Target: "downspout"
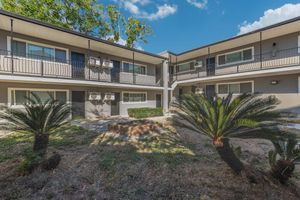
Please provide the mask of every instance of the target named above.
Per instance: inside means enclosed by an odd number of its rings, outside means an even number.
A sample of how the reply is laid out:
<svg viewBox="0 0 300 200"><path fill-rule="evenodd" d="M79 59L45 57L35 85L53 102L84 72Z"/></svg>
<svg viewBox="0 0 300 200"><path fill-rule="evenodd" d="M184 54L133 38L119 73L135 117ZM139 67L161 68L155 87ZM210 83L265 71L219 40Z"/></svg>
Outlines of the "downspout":
<svg viewBox="0 0 300 200"><path fill-rule="evenodd" d="M133 79L133 84L137 83L136 82L135 71L135 53L133 50L133 56L132 54L133 58L133 62L132 63L133 67L132 71Z"/></svg>
<svg viewBox="0 0 300 200"><path fill-rule="evenodd" d="M14 61L13 57L14 51L13 39L14 33L13 35L14 30L13 32L14 21L15 20L11 19L11 28L10 32L11 40L10 44L11 46L11 53L10 51L11 55L11 69L13 75L14 72Z"/></svg>
<svg viewBox="0 0 300 200"><path fill-rule="evenodd" d="M260 30L260 67L262 70L262 33Z"/></svg>
<svg viewBox="0 0 300 200"><path fill-rule="evenodd" d="M90 57L90 40L88 40L88 53L87 62L86 62L88 66L89 72L89 81L90 79L90 67L89 63Z"/></svg>

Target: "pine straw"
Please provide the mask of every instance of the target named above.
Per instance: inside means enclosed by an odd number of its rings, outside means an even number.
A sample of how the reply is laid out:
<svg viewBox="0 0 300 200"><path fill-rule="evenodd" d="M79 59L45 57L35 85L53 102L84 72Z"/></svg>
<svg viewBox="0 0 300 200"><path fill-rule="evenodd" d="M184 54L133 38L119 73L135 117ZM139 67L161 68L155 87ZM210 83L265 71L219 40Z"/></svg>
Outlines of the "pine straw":
<svg viewBox="0 0 300 200"><path fill-rule="evenodd" d="M89 138L88 142L70 146L50 146L50 152L55 150L63 156L59 167L51 172L43 172L37 171L26 177L16 177L13 172L18 160L9 160L0 164L1 173L0 178L0 199L120 199L204 199L224 200L235 199L251 199L255 200L266 199L274 200L285 199L300 199L295 194L296 187L291 183L287 186L282 186L267 176L263 176L258 184L250 184L247 177L234 175L219 158L208 140L184 129L177 129L178 135L168 129L164 133L143 140L131 141L125 140L109 135L97 135L85 133L84 135ZM251 148L243 160L249 163L257 154L251 155ZM248 144L242 144L242 148L246 148ZM260 143L255 147L260 148Z"/></svg>

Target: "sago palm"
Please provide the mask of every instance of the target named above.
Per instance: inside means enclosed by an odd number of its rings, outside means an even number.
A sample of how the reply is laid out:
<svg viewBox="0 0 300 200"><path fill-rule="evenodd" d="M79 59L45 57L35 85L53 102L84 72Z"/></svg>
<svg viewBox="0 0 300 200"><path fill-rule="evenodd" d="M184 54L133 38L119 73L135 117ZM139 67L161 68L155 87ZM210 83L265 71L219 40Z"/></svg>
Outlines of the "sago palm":
<svg viewBox="0 0 300 200"><path fill-rule="evenodd" d="M264 98L254 94L243 94L233 98L231 94L226 97L222 98L221 97L209 98L203 95L189 94L181 96L180 100L172 103L174 108L173 111L175 114L173 118L177 124L180 124L194 131L207 136L212 139L212 142L222 160L225 161L234 172L239 173L244 169L243 163L238 159L229 143L229 138L260 138L273 139L275 136L277 124L277 120L279 117L279 113L274 111L275 106L279 103L277 99L271 96Z"/></svg>
<svg viewBox="0 0 300 200"><path fill-rule="evenodd" d="M58 100L55 100L49 96L49 99L43 102L40 97L33 93L31 93L30 98L26 98L28 102L24 104L24 108L14 108L6 107L0 114L0 118L1 118L7 121L7 125L12 128L29 132L34 134L34 138L33 151L43 156L45 155L48 145L49 139L49 135L58 128L67 123L68 118L70 115L70 107L68 104L59 102Z"/></svg>
<svg viewBox="0 0 300 200"><path fill-rule="evenodd" d="M296 164L300 164L300 146L298 145L298 141L294 138L289 138L285 140L276 140L272 142L274 146L275 149L270 151L269 154L269 163L271 167L271 173L274 178L278 179L281 183L285 183L292 175L294 171L295 167Z"/></svg>

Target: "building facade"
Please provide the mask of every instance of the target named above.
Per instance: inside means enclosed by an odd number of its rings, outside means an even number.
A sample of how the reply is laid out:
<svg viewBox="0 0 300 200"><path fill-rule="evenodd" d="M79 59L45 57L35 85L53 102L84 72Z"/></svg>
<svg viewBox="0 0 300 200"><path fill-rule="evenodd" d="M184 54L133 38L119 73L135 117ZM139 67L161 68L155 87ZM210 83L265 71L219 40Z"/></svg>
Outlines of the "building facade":
<svg viewBox="0 0 300 200"><path fill-rule="evenodd" d="M50 97L63 101L71 103L73 116L92 118L103 116L122 115L127 116L127 108L150 107L162 107L166 113L171 100L185 93L196 93L221 96L230 93L236 95L242 93L261 93L265 95L275 95L280 99L281 103L278 108L289 112L300 113L300 17L267 27L259 30L178 54L170 52L165 52L158 55L130 48L40 22L0 10L0 104L18 108L27 101L24 97L35 93L43 99Z"/></svg>

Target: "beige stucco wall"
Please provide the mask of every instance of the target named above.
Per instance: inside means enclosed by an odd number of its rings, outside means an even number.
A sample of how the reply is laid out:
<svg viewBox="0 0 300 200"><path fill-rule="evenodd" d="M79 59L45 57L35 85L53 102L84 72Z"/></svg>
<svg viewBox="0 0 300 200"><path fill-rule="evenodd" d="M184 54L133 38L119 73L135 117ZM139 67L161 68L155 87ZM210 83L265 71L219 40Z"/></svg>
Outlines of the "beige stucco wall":
<svg viewBox="0 0 300 200"><path fill-rule="evenodd" d="M71 64L59 63L49 62L37 60L27 59L19 59L15 58L14 61L14 68L15 74L23 74L40 76L42 70L41 64L43 64L43 72L44 76L51 77L55 77L72 78L72 68ZM49 45L68 50L68 55L69 61L71 58L71 52L77 52L96 57L113 60L121 62L121 68L122 66L122 61L132 62L132 59L123 58L109 55L103 52L88 51L88 39L86 48L80 48L69 45L61 44L56 42L45 40L38 38L28 36L14 33L14 38L26 40L33 42ZM157 79L159 79L163 77L156 77L156 70L162 71L162 65L155 65L139 61L135 61L135 63L145 65L147 66L147 75L142 75L136 74L136 80L135 84L146 85L157 85ZM0 72L11 72L11 61L10 57L3 56L7 54L7 37L11 35L8 31L0 30L0 56ZM98 81L98 80L107 82L111 81L111 69L102 69L91 67L90 68L86 67L84 73L85 79L88 79ZM127 74L121 74L120 79L120 83L133 83L132 74L125 73Z"/></svg>
<svg viewBox="0 0 300 200"><path fill-rule="evenodd" d="M88 100L88 92L101 92L101 94L108 92L117 92L121 94L123 90L124 91L128 91L139 92L137 91L147 92L147 102L143 103L123 103L121 98L120 105L120 115L126 116L128 115L127 110L128 108L147 107L156 107L156 103L155 94L162 94L161 90L154 91L152 90L144 91L146 90L142 90L122 89L124 90L114 88L114 89L109 88L91 87L66 86L62 85L35 84L22 83L18 83L0 82L0 105L7 105L8 101L8 88L16 88L47 89L60 89L69 90L69 99L71 102L72 96L72 91L85 91L85 104L84 102L85 110L85 114L87 118L94 118L100 115L104 115L109 116L111 112L111 106L109 102L104 103L102 102L92 102Z"/></svg>
<svg viewBox="0 0 300 200"><path fill-rule="evenodd" d="M299 33L294 33L274 38L268 40L262 41L262 66L260 60L260 43L258 42L252 44L241 46L237 48L230 49L211 54L210 57L216 57L216 64L217 62L217 56L222 54L234 51L251 47L254 47L254 60L245 63L241 63L234 65L223 66L221 67L216 66L215 75L221 75L235 73L239 70L239 72L243 72L263 69L267 69L275 67L281 67L287 65L296 64L300 64L300 56L297 49L298 43L298 39ZM202 60L205 67L200 69L196 69L191 71L183 72L173 75L173 78L177 80L184 80L191 79L197 77L202 77L206 76L205 69L206 71L206 60L209 56L205 55L203 56L196 56L195 58L183 61L181 63L192 61L198 59ZM276 51L275 56L272 55L273 43L276 43ZM279 50L285 50L283 51L277 51Z"/></svg>
<svg viewBox="0 0 300 200"><path fill-rule="evenodd" d="M205 85L214 85L218 83L236 82L247 81L254 81L254 92L263 94L263 96L275 95L279 99L281 103L277 107L277 109L281 109L290 112L300 114L300 94L298 91L298 78L300 74L293 74L289 75L285 75L273 76L254 78L242 79L227 81L215 82L217 81L203 82L193 85L195 86L203 88L205 92ZM179 84L173 92L174 97L178 96L178 92L179 88L183 88L183 93L187 93L192 91L192 86L180 86ZM272 85L271 82L273 80L279 81L277 85Z"/></svg>

